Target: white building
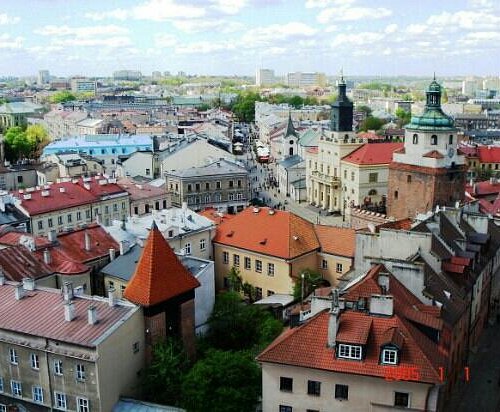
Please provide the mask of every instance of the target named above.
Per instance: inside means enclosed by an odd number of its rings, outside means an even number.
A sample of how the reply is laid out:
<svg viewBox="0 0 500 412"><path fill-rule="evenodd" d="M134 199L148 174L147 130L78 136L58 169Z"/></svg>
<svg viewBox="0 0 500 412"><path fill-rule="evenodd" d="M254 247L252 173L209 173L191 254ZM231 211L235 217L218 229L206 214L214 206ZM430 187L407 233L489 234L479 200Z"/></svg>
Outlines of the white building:
<svg viewBox="0 0 500 412"><path fill-rule="evenodd" d="M256 84L258 87L269 86L275 83L276 81L274 70L268 69L258 69L256 72Z"/></svg>

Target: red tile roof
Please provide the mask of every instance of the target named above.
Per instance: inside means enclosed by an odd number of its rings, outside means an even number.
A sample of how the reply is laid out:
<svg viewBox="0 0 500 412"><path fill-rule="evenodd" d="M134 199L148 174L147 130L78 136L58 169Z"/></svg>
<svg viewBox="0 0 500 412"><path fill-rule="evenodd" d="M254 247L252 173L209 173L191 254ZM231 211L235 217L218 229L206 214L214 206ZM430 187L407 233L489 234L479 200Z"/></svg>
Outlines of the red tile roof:
<svg viewBox="0 0 500 412"><path fill-rule="evenodd" d="M24 240L29 239L34 239L35 247L38 248L42 247L52 244L47 238L39 236L35 236L29 233L18 231L10 227L1 227L5 229L0 232L0 244L5 245L9 245L13 246L21 244Z"/></svg>
<svg viewBox="0 0 500 412"><path fill-rule="evenodd" d="M393 142L383 143L367 143L360 147L350 154L344 157L342 161L360 165L366 165L387 164L391 163L394 151L402 148L404 143L391 143Z"/></svg>
<svg viewBox="0 0 500 412"><path fill-rule="evenodd" d="M500 163L500 147L496 146L478 146L477 149L477 154L481 163Z"/></svg>
<svg viewBox="0 0 500 412"><path fill-rule="evenodd" d="M117 184L109 182L109 180L102 176L95 176L95 177L85 179L88 181L84 181L84 177L79 179L78 184L90 193L99 198L106 196L117 195L121 194L126 195L129 193Z"/></svg>
<svg viewBox="0 0 500 412"><path fill-rule="evenodd" d="M386 366L379 363L381 346L386 343L389 330L396 328L403 334L404 343L400 343L402 347L400 357L399 368L417 368L419 378L415 379L407 378L418 382L441 384L438 367L445 364L445 358L438 353L436 345L408 322L404 321L397 316L389 317L372 317L365 313L350 311L343 312L340 316L339 335L343 325L355 325L368 320L372 320L370 335L367 342L365 358L359 361L344 359L335 356L334 349L327 346L329 312L323 311L304 324L296 328L288 330L264 350L256 359L260 362L266 362L297 366L334 372L385 378L394 370L394 366Z"/></svg>
<svg viewBox="0 0 500 412"><path fill-rule="evenodd" d="M135 200L146 199L154 197L158 197L166 194L166 190L146 183L139 184L134 182L132 179L128 178L119 179L117 184L123 189L128 192L130 196L130 200L135 201Z"/></svg>
<svg viewBox="0 0 500 412"><path fill-rule="evenodd" d="M371 317L360 318L358 323L350 322L346 318L342 319L342 316L339 323L339 330L337 334L337 341L343 343L355 344L364 345L367 343L373 321Z"/></svg>
<svg viewBox="0 0 500 412"><path fill-rule="evenodd" d="M82 187L77 184L70 182L64 182L62 183L55 183L51 185L47 189L36 190L31 192L23 191L23 193L14 192L13 195L21 200L20 207L23 209L31 216L47 213L53 211L91 204L97 200L97 197L90 193ZM23 196L27 194L31 195L31 199L25 200ZM48 196L41 196L44 191L49 192ZM59 191L62 188L64 192Z"/></svg>
<svg viewBox="0 0 500 412"><path fill-rule="evenodd" d="M71 321L66 321L64 315L63 299L59 289L37 289L25 292L27 296L19 300L15 300L14 286L10 284L0 285L0 329L13 331L27 335L38 336L58 341L67 342L87 347L95 347L100 339L105 339L115 327L122 324L131 312L135 312L137 307L122 304L110 307L106 299L91 297L77 297L73 300L76 317ZM88 323L87 308L92 305L97 308L98 323L93 325Z"/></svg>
<svg viewBox="0 0 500 412"><path fill-rule="evenodd" d="M223 222L230 220L234 215L232 215L225 213L220 213L214 208L207 208L200 212L197 212L198 214L209 219L217 225L219 225Z"/></svg>
<svg viewBox="0 0 500 412"><path fill-rule="evenodd" d="M197 279L193 277L176 256L171 248L154 223L134 273L124 292L124 297L134 303L148 307L164 302L174 297L195 289L200 285Z"/></svg>
<svg viewBox="0 0 500 412"><path fill-rule="evenodd" d="M489 180L486 181L478 182L473 185L473 191L472 195L477 196L484 196L489 195L496 194L500 193L500 181L494 181L494 183L493 183Z"/></svg>
<svg viewBox="0 0 500 412"><path fill-rule="evenodd" d="M280 211L276 210L270 213L270 209L266 207L257 208L249 207L233 217L228 221L224 222L218 226L216 235L213 242L252 251L285 259L291 259L313 251L319 249L320 245L315 232L313 224L287 211Z"/></svg>
<svg viewBox="0 0 500 412"><path fill-rule="evenodd" d="M355 253L355 230L348 228L344 228L322 225L315 225L314 228L323 252L331 254L353 258Z"/></svg>

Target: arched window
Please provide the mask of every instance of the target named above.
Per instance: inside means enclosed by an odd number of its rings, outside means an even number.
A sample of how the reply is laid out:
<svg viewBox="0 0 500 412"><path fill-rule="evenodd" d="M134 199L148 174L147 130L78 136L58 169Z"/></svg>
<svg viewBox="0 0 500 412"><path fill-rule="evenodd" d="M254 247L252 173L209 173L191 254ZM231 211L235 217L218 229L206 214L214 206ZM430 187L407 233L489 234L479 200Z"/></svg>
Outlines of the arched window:
<svg viewBox="0 0 500 412"><path fill-rule="evenodd" d="M294 151L293 147L290 147L289 150L289 155L292 156L293 156L294 152Z"/></svg>
<svg viewBox="0 0 500 412"><path fill-rule="evenodd" d="M431 137L430 144L433 145L437 145L437 135L432 135Z"/></svg>
<svg viewBox="0 0 500 412"><path fill-rule="evenodd" d="M374 189L373 189L369 191L368 194L369 196L373 196L377 195L377 191Z"/></svg>
<svg viewBox="0 0 500 412"><path fill-rule="evenodd" d="M414 134L413 137L413 144L418 144L418 134Z"/></svg>

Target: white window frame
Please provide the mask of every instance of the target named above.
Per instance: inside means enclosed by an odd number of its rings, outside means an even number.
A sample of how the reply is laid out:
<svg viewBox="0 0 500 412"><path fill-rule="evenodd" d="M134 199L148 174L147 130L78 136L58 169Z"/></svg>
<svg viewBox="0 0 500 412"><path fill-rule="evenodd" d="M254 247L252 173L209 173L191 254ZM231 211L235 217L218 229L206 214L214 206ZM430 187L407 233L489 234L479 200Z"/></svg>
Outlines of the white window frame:
<svg viewBox="0 0 500 412"><path fill-rule="evenodd" d="M22 385L20 381L15 380L11 380L11 392L13 397L22 397Z"/></svg>
<svg viewBox="0 0 500 412"><path fill-rule="evenodd" d="M77 397L76 400L77 408L77 412L90 412L90 403L88 399L89 398Z"/></svg>
<svg viewBox="0 0 500 412"><path fill-rule="evenodd" d="M397 350L393 349L383 349L382 354L382 363L396 365L398 360L398 357Z"/></svg>
<svg viewBox="0 0 500 412"><path fill-rule="evenodd" d="M251 270L251 258L249 257L244 257L244 269L247 270Z"/></svg>
<svg viewBox="0 0 500 412"><path fill-rule="evenodd" d="M328 269L328 261L326 259L322 259L321 265L321 269Z"/></svg>
<svg viewBox="0 0 500 412"><path fill-rule="evenodd" d="M39 370L40 363L39 361L39 357L36 353L32 353L30 354L31 368L35 370Z"/></svg>
<svg viewBox="0 0 500 412"><path fill-rule="evenodd" d="M202 251L206 250L206 241L203 237L203 239L200 239L199 244L200 251Z"/></svg>
<svg viewBox="0 0 500 412"><path fill-rule="evenodd" d="M191 255L191 243L186 243L184 247L184 251L185 255Z"/></svg>
<svg viewBox="0 0 500 412"><path fill-rule="evenodd" d="M80 381L85 381L86 377L85 376L85 365L77 362L75 370L76 375L76 379Z"/></svg>
<svg viewBox="0 0 500 412"><path fill-rule="evenodd" d="M341 263L337 263L336 266L336 273L342 273L343 268L343 264Z"/></svg>
<svg viewBox="0 0 500 412"><path fill-rule="evenodd" d="M274 277L275 273L275 267L274 263L268 263L267 273L269 277Z"/></svg>
<svg viewBox="0 0 500 412"><path fill-rule="evenodd" d="M240 268L240 258L239 254L233 254L233 266L238 268L239 266Z"/></svg>
<svg viewBox="0 0 500 412"><path fill-rule="evenodd" d="M53 366L54 368L54 374L60 376L64 375L63 374L63 364L62 360L54 360Z"/></svg>
<svg viewBox="0 0 500 412"><path fill-rule="evenodd" d="M43 392L43 388L40 386L32 386L32 398L34 402L43 404L44 400Z"/></svg>
<svg viewBox="0 0 500 412"><path fill-rule="evenodd" d="M255 271L258 273L262 273L262 261L257 259L255 261Z"/></svg>
<svg viewBox="0 0 500 412"><path fill-rule="evenodd" d="M224 251L223 254L223 263L225 264L229 264L229 252Z"/></svg>
<svg viewBox="0 0 500 412"><path fill-rule="evenodd" d="M14 365L18 365L19 361L19 356L15 348L9 348L9 357L10 363Z"/></svg>
<svg viewBox="0 0 500 412"><path fill-rule="evenodd" d="M362 353L361 346L355 345L339 344L338 349L338 357L343 358L359 360L363 359L362 358Z"/></svg>
<svg viewBox="0 0 500 412"><path fill-rule="evenodd" d="M54 391L54 396L55 408L61 410L67 410L67 397L65 393Z"/></svg>

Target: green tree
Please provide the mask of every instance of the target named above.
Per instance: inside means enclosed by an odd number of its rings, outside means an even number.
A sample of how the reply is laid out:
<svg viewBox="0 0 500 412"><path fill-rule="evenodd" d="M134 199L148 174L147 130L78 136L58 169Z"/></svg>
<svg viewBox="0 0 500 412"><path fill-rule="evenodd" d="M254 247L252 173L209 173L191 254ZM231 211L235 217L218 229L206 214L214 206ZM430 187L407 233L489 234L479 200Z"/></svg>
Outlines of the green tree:
<svg viewBox="0 0 500 412"><path fill-rule="evenodd" d="M376 117L370 116L364 120L361 124L360 130L363 131L373 130L377 131L378 130L385 124L384 120L381 119Z"/></svg>
<svg viewBox="0 0 500 412"><path fill-rule="evenodd" d="M228 412L238 411L243 412L254 412L261 392L261 371L252 354L243 352L227 352L216 350L210 350L205 358L197 362L186 376L182 386L183 407L192 412L203 412L207 411Z"/></svg>
<svg viewBox="0 0 500 412"><path fill-rule="evenodd" d="M253 122L255 118L255 101L264 101L259 94L254 92L247 92L239 94L232 106L231 109L240 121L247 122Z"/></svg>
<svg viewBox="0 0 500 412"><path fill-rule="evenodd" d="M26 137L28 142L30 146L30 152L29 156L32 158L40 158L42 150L49 142L49 137L46 129L42 125L38 124L28 125L26 131Z"/></svg>
<svg viewBox="0 0 500 412"><path fill-rule="evenodd" d="M72 93L71 92L66 90L62 90L53 94L50 99L51 104L52 103L63 103L68 101L72 101L76 100L76 96Z"/></svg>
<svg viewBox="0 0 500 412"><path fill-rule="evenodd" d="M402 127L407 124L411 121L411 113L401 108L397 108L399 109L396 109L395 114L397 116L398 120L398 122L397 122L399 127Z"/></svg>
<svg viewBox="0 0 500 412"><path fill-rule="evenodd" d="M23 127L16 126L8 129L6 133L4 138L5 146L5 155L8 161L14 162L22 158L29 158L32 148L28 140L26 132Z"/></svg>
<svg viewBox="0 0 500 412"><path fill-rule="evenodd" d="M266 345L280 333L282 329L282 324L278 320L274 319L270 313L264 310L260 306L249 304L245 304L238 293L234 292L221 293L217 296L213 311L209 321L209 330L206 336L207 342L214 348L225 350L234 350L251 349L256 350Z"/></svg>
<svg viewBox="0 0 500 412"><path fill-rule="evenodd" d="M143 395L146 400L159 403L178 406L180 402L180 395L182 386L182 382L189 369L189 363L188 358L180 342L172 337L156 344L153 349L153 355L151 364L145 369L142 380L142 385Z"/></svg>
<svg viewBox="0 0 500 412"><path fill-rule="evenodd" d="M356 106L356 111L364 112L366 115L368 117L372 115L372 110L369 106L365 105L361 105L357 107Z"/></svg>
<svg viewBox="0 0 500 412"><path fill-rule="evenodd" d="M319 272L314 271L310 269L306 269L302 271L301 275L304 275L304 297L306 297L314 291L317 287L327 286L329 283L323 277ZM293 293L294 299L301 299L302 295L302 276L294 283Z"/></svg>

